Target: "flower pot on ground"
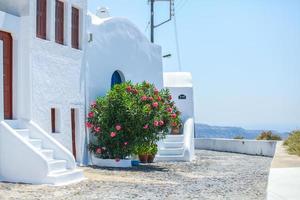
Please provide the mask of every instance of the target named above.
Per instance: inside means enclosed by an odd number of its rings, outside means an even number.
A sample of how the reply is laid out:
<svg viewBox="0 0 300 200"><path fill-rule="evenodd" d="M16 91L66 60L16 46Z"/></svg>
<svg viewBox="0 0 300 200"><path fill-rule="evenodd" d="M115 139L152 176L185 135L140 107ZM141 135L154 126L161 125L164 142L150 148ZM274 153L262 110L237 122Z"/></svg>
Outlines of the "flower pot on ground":
<svg viewBox="0 0 300 200"><path fill-rule="evenodd" d="M182 134L182 130L183 132L182 128L182 124L180 123L179 125L175 126L172 127L171 131L171 135L178 135Z"/></svg>
<svg viewBox="0 0 300 200"><path fill-rule="evenodd" d="M139 155L139 159L141 163L147 163L148 161L148 155L146 154L141 154L143 155Z"/></svg>
<svg viewBox="0 0 300 200"><path fill-rule="evenodd" d="M157 144L153 144L149 145L149 152L148 159L148 163L153 163L153 162L158 151L158 147Z"/></svg>
<svg viewBox="0 0 300 200"><path fill-rule="evenodd" d="M168 133L170 128L176 126L180 123L179 113L171 96L169 90L165 89L160 90L156 89L154 85L146 82L135 84L129 82L115 85L112 90L107 93L104 97L98 97L96 101L91 104L87 119L86 125L89 129L91 133L91 140L89 145L89 149L98 159L124 160L134 153L136 147L147 144L154 144L160 140L165 138ZM149 151L144 153L139 153L136 155L149 155Z"/></svg>
<svg viewBox="0 0 300 200"><path fill-rule="evenodd" d="M147 163L148 162L149 163L153 163L155 158L155 155L150 155L152 154L148 155Z"/></svg>

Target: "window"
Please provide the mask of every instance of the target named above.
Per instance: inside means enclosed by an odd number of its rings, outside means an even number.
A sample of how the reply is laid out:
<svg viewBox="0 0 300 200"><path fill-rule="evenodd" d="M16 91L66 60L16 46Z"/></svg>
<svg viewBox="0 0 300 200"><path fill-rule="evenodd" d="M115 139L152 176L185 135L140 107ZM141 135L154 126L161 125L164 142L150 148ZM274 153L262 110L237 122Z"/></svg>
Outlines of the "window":
<svg viewBox="0 0 300 200"><path fill-rule="evenodd" d="M47 22L46 24L47 18L47 0L37 0L37 4L36 19L36 36L42 39L46 39L46 28Z"/></svg>
<svg viewBox="0 0 300 200"><path fill-rule="evenodd" d="M55 23L55 41L60 44L64 44L64 3L58 0L56 0Z"/></svg>
<svg viewBox="0 0 300 200"><path fill-rule="evenodd" d="M72 48L80 49L79 48L79 10L76 8L72 7Z"/></svg>
<svg viewBox="0 0 300 200"><path fill-rule="evenodd" d="M51 108L51 132L54 133L59 133L60 131L60 114L59 110L55 108Z"/></svg>

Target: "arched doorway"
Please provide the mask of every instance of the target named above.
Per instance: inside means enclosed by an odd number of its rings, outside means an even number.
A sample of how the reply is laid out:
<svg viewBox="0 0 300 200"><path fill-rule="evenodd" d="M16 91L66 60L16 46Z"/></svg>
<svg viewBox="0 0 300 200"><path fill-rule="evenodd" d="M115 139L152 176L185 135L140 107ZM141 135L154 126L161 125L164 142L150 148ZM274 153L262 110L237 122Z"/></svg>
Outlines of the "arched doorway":
<svg viewBox="0 0 300 200"><path fill-rule="evenodd" d="M114 85L123 83L125 80L123 73L118 70L114 72L111 79L111 87L112 89Z"/></svg>

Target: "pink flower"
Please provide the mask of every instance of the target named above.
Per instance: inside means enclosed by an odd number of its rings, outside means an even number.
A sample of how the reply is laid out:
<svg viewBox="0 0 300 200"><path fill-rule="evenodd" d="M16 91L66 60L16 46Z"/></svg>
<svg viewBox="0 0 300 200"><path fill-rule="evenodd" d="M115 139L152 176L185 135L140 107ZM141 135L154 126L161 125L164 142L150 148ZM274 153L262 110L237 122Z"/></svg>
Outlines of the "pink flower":
<svg viewBox="0 0 300 200"><path fill-rule="evenodd" d="M115 160L117 162L121 161L120 160L120 158L116 157Z"/></svg>
<svg viewBox="0 0 300 200"><path fill-rule="evenodd" d="M155 127L158 127L159 125L159 121L154 121L154 123L153 123Z"/></svg>
<svg viewBox="0 0 300 200"><path fill-rule="evenodd" d="M171 113L173 110L171 107L168 107L167 110L167 112Z"/></svg>
<svg viewBox="0 0 300 200"><path fill-rule="evenodd" d="M112 138L116 136L117 134L115 132L111 132L110 135Z"/></svg>
<svg viewBox="0 0 300 200"><path fill-rule="evenodd" d="M150 101L153 101L153 97L148 97L149 102Z"/></svg>
<svg viewBox="0 0 300 200"><path fill-rule="evenodd" d="M101 131L100 127L94 127L94 131L98 133L99 132Z"/></svg>
<svg viewBox="0 0 300 200"><path fill-rule="evenodd" d="M170 100L172 100L172 96L171 95L167 98Z"/></svg>
<svg viewBox="0 0 300 200"><path fill-rule="evenodd" d="M138 94L138 90L137 89L133 89L135 90L132 90L133 94Z"/></svg>
<svg viewBox="0 0 300 200"><path fill-rule="evenodd" d="M171 115L172 118L176 118L178 116L174 113L172 114Z"/></svg>
<svg viewBox="0 0 300 200"><path fill-rule="evenodd" d="M147 95L146 97L145 95L141 97L141 99L142 101L146 101L147 99Z"/></svg>
<svg viewBox="0 0 300 200"><path fill-rule="evenodd" d="M158 103L156 102L155 102L151 105L155 108L159 107L158 106Z"/></svg>
<svg viewBox="0 0 300 200"><path fill-rule="evenodd" d="M101 148L97 148L96 151L97 154L101 154L102 151Z"/></svg>
<svg viewBox="0 0 300 200"><path fill-rule="evenodd" d="M124 142L124 145L127 146L128 144L128 142Z"/></svg>
<svg viewBox="0 0 300 200"><path fill-rule="evenodd" d="M157 98L158 101L161 101L162 99L159 95Z"/></svg>
<svg viewBox="0 0 300 200"><path fill-rule="evenodd" d="M88 115L89 118L93 118L94 117L94 113L93 112L89 112Z"/></svg>
<svg viewBox="0 0 300 200"><path fill-rule="evenodd" d="M177 125L176 121L175 123L174 121L172 124L173 127L176 127Z"/></svg>
<svg viewBox="0 0 300 200"><path fill-rule="evenodd" d="M149 125L147 124L142 128L144 129L148 129L149 127Z"/></svg>
<svg viewBox="0 0 300 200"><path fill-rule="evenodd" d="M164 121L160 120L159 123L160 126L163 126L164 125Z"/></svg>
<svg viewBox="0 0 300 200"><path fill-rule="evenodd" d="M122 129L121 124L120 126L119 124L115 126L115 128L118 132L119 131Z"/></svg>
<svg viewBox="0 0 300 200"><path fill-rule="evenodd" d="M93 126L94 125L88 122L86 122L86 127L88 128L92 128Z"/></svg>
<svg viewBox="0 0 300 200"><path fill-rule="evenodd" d="M91 105L92 108L95 108L96 106L96 102L92 102Z"/></svg>
<svg viewBox="0 0 300 200"><path fill-rule="evenodd" d="M158 95L159 91L155 88L154 90L154 94L157 95Z"/></svg>
<svg viewBox="0 0 300 200"><path fill-rule="evenodd" d="M126 88L127 92L131 92L132 89L131 86L127 86Z"/></svg>

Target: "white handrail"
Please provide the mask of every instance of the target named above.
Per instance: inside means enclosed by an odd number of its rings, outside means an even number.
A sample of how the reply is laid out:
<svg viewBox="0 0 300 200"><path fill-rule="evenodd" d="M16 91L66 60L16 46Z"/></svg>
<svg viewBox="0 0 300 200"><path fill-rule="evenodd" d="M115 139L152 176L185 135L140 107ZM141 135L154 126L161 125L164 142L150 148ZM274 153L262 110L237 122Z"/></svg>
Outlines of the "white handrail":
<svg viewBox="0 0 300 200"><path fill-rule="evenodd" d="M71 152L58 142L40 127L34 122L31 120L30 122L29 120L29 125L30 133L33 137L38 138L43 140L43 146L50 149L54 150L54 152L55 158L65 160L67 161L67 168L70 169L74 169L76 166L76 162L74 157Z"/></svg>
<svg viewBox="0 0 300 200"><path fill-rule="evenodd" d="M194 159L194 122L193 118L188 118L184 123L184 128L183 132L184 136L184 156L187 161L190 161Z"/></svg>

